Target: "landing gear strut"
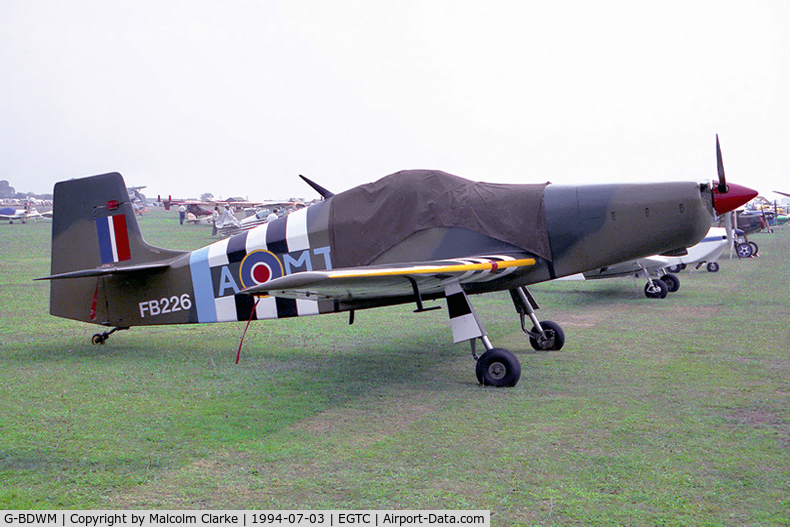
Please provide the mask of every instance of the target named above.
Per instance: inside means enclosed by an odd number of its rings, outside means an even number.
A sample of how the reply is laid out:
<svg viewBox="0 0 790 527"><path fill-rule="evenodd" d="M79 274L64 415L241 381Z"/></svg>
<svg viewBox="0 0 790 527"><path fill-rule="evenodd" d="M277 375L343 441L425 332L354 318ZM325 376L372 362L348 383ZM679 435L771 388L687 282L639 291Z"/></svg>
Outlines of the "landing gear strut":
<svg viewBox="0 0 790 527"><path fill-rule="evenodd" d="M655 279L647 278L649 280L645 286L644 290L646 298L657 299L662 299L667 297L668 291L667 284L660 279Z"/></svg>
<svg viewBox="0 0 790 527"><path fill-rule="evenodd" d="M673 293L679 290L680 286L680 279L674 274L669 272L664 274L659 278L651 278L649 274L645 273L647 277L648 281L645 286L644 290L646 298L657 299L664 299L669 293Z"/></svg>
<svg viewBox="0 0 790 527"><path fill-rule="evenodd" d="M535 312L539 307L529 291L524 285L518 288L510 290L511 296L516 310L519 315L522 331L528 335L533 349L537 351L557 351L561 349L564 344L565 338L563 330L557 323L548 320L539 322ZM532 330L527 330L526 325L526 318L528 316L533 325Z"/></svg>
<svg viewBox="0 0 790 527"><path fill-rule="evenodd" d="M520 363L513 353L503 348L494 348L479 318L470 303L466 294L457 281L449 281L444 284L453 338L456 343L466 340L470 342L473 357L477 360L476 373L479 384L498 387L514 387L520 378L521 370ZM564 333L558 324L550 321L538 321L534 311L538 306L525 286L510 290L517 311L520 315L522 329L529 335L532 346L537 350L560 350L564 343ZM481 340L486 351L479 356L476 351L477 338ZM526 330L526 319L527 315L534 325L531 331Z"/></svg>

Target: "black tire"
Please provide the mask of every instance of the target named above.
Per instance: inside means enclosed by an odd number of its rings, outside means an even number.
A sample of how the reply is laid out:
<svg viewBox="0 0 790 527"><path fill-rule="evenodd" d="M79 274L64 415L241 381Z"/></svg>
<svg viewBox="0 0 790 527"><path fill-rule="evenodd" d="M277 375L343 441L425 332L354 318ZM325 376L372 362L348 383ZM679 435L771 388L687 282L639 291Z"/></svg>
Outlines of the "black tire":
<svg viewBox="0 0 790 527"><path fill-rule="evenodd" d="M685 264L676 264L678 265L674 265L667 268L667 271L671 273L677 273L681 271L685 268Z"/></svg>
<svg viewBox="0 0 790 527"><path fill-rule="evenodd" d="M749 241L748 243L749 245L752 249L752 255L757 256L758 256L759 252L759 248L757 244L755 242Z"/></svg>
<svg viewBox="0 0 790 527"><path fill-rule="evenodd" d="M541 321L540 324L543 329L546 336L545 340L530 336L530 343L534 350L539 351L558 351L563 347L565 339L564 331L562 329L560 325L552 321L546 320L548 321ZM537 333L537 327L532 327L532 333Z"/></svg>
<svg viewBox="0 0 790 527"><path fill-rule="evenodd" d="M520 379L521 371L520 363L513 353L503 348L494 348L487 351L481 355L477 362L476 369L476 373L479 383L483 385L498 387L512 387L516 385Z"/></svg>
<svg viewBox="0 0 790 527"><path fill-rule="evenodd" d="M713 273L718 272L720 268L719 264L716 262L708 262L706 266L707 271Z"/></svg>
<svg viewBox="0 0 790 527"><path fill-rule="evenodd" d="M741 243L736 245L736 252L739 258L749 258L753 255L753 251L751 246L747 243Z"/></svg>
<svg viewBox="0 0 790 527"><path fill-rule="evenodd" d="M104 336L100 334L94 334L91 341L93 345L99 345L104 344L105 340L106 340Z"/></svg>
<svg viewBox="0 0 790 527"><path fill-rule="evenodd" d="M652 282L648 282L645 287L645 294L647 298L656 299L662 299L666 297L668 293L668 289L666 283L659 279L653 279Z"/></svg>
<svg viewBox="0 0 790 527"><path fill-rule="evenodd" d="M667 287L668 292L675 292L679 290L680 286L680 282L679 278L675 275L670 273L667 273L661 277L661 281L665 283Z"/></svg>

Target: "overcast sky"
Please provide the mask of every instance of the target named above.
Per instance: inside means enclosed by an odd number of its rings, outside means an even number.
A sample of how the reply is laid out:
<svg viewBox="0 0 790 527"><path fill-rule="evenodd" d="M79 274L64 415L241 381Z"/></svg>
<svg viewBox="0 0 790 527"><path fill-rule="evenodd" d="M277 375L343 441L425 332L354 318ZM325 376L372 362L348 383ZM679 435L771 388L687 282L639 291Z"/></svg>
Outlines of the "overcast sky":
<svg viewBox="0 0 790 527"><path fill-rule="evenodd" d="M252 199L317 197L297 176L303 173L336 193L405 168L433 168L479 181L561 183L716 178L715 133L720 135L727 177L765 192L790 189L790 3L785 0L624 2L367 0L361 1L172 1L0 0L0 177L22 192L50 193L55 181L114 171L122 172L128 185L147 185L146 194L187 198L210 192L217 197L243 196Z"/></svg>

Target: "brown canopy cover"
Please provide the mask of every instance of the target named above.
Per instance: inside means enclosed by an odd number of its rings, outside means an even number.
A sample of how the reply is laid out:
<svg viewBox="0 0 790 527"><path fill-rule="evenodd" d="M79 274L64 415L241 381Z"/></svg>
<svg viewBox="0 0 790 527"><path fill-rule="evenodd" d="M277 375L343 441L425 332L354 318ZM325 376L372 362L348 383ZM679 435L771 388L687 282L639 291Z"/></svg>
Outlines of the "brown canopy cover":
<svg viewBox="0 0 790 527"><path fill-rule="evenodd" d="M329 233L333 249L332 258L335 267L347 267L367 265L380 255L418 231L435 227L460 227L510 244L547 260L551 259L543 197L546 184L502 184L475 182L440 171L428 170L408 170L392 174L372 183L359 186L331 197Z"/></svg>

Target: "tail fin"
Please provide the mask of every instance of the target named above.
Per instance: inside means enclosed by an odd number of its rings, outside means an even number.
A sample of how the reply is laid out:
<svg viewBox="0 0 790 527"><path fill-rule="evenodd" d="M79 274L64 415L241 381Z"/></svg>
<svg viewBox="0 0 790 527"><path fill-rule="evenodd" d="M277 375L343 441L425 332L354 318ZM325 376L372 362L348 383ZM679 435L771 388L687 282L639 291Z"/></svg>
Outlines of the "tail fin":
<svg viewBox="0 0 790 527"><path fill-rule="evenodd" d="M118 172L55 183L54 191L51 271L53 275L76 271L117 265L121 266L142 264L169 259L182 253L157 248L146 243L142 236L123 178Z"/></svg>
<svg viewBox="0 0 790 527"><path fill-rule="evenodd" d="M95 312L99 277L110 274L165 266L184 253L154 247L143 239L123 178L118 172L55 183L54 191L51 266L50 313L57 316L97 323Z"/></svg>

